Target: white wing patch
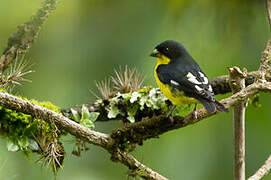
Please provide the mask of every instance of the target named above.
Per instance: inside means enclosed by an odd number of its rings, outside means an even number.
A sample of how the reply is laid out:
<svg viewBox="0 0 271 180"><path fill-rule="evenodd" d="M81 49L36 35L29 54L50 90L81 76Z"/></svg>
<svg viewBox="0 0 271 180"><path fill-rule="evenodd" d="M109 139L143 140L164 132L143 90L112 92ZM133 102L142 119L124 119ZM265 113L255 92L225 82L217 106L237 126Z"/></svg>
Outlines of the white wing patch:
<svg viewBox="0 0 271 180"><path fill-rule="evenodd" d="M201 78L203 78L203 81L201 82L196 79L196 75L195 77L191 72L188 72L188 74L186 76L188 80L189 81L194 84L195 84L195 87L198 92L202 92L204 89L197 85L206 85L210 82L208 82L208 78L201 72L198 72ZM212 86L210 84L206 90L210 91L208 92L213 92Z"/></svg>
<svg viewBox="0 0 271 180"><path fill-rule="evenodd" d="M203 83L201 82L199 82L194 75L190 72L187 72L189 73L185 76L189 79L187 80L191 82L194 84L198 84L199 85Z"/></svg>
<svg viewBox="0 0 271 180"><path fill-rule="evenodd" d="M201 83L204 84L208 84L208 79L203 73L199 72L200 76L205 80Z"/></svg>
<svg viewBox="0 0 271 180"><path fill-rule="evenodd" d="M196 90L200 92L204 89L201 88L197 85L195 85L195 88L198 89Z"/></svg>
<svg viewBox="0 0 271 180"><path fill-rule="evenodd" d="M181 85L177 82L173 80L171 80L170 83L174 85L178 86Z"/></svg>
<svg viewBox="0 0 271 180"><path fill-rule="evenodd" d="M212 86L210 84L208 90L208 91L213 92Z"/></svg>

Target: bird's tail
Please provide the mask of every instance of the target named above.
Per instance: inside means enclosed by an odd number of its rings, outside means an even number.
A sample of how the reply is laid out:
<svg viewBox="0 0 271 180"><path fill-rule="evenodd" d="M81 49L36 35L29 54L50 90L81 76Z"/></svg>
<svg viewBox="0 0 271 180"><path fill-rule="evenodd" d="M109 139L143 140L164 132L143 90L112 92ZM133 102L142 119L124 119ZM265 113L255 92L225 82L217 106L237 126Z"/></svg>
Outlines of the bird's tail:
<svg viewBox="0 0 271 180"><path fill-rule="evenodd" d="M223 105L217 101L215 99L215 102L208 101L204 100L199 101L201 102L208 112L213 113L217 111L224 112L229 112L228 109L223 106L225 105Z"/></svg>

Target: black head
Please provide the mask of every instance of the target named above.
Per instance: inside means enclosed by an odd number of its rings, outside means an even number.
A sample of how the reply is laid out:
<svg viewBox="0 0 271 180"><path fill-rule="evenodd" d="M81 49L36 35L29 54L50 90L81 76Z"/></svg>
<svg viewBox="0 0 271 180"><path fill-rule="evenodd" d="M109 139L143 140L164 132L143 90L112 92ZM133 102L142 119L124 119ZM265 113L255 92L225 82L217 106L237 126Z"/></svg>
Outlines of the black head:
<svg viewBox="0 0 271 180"><path fill-rule="evenodd" d="M155 57L159 57L159 55L163 55L171 59L175 59L180 57L183 56L189 55L187 51L186 50L183 45L178 42L171 40L167 40L157 45L154 50L150 55L151 56Z"/></svg>

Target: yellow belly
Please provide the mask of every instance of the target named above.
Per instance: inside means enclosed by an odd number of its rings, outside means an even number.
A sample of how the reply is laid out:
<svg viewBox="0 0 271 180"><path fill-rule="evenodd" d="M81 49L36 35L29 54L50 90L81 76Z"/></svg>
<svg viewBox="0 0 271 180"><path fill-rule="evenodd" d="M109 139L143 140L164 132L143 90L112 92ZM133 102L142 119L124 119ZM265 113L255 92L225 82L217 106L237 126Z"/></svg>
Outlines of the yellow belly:
<svg viewBox="0 0 271 180"><path fill-rule="evenodd" d="M192 104L196 104L200 102L199 101L193 98L188 97L183 94L185 93L177 90L173 92L171 91L171 87L169 85L165 84L162 83L159 79L156 72L156 68L157 68L159 64L157 64L155 68L155 69L154 73L157 84L162 92L173 104L178 105Z"/></svg>

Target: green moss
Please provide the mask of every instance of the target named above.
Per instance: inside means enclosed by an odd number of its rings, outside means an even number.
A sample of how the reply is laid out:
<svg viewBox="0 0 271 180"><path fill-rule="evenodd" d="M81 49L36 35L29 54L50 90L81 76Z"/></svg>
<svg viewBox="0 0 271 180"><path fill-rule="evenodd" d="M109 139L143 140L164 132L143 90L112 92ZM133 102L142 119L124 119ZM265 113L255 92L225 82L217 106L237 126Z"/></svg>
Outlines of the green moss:
<svg viewBox="0 0 271 180"><path fill-rule="evenodd" d="M60 140L61 135L67 135L67 133L63 131L56 131L55 127L42 120L34 118L30 115L25 114L14 110L8 109L0 105L0 132L2 137L7 138L7 149L10 151L20 151L24 154L28 156L32 152L38 153L41 157L48 161L47 155L49 155L48 150L48 145L54 143L54 150L58 156L62 158L57 160L62 164L64 159L65 152ZM40 102L31 98L30 102L44 107L60 114L60 108L47 101ZM49 164L53 168L53 172L56 173L59 168L59 164L55 164L56 159L51 159ZM25 100L27 99L23 97L19 97ZM49 151L52 152L52 149Z"/></svg>
<svg viewBox="0 0 271 180"><path fill-rule="evenodd" d="M4 88L0 88L0 91L5 92L7 92ZM1 85L1 81L0 83Z"/></svg>
<svg viewBox="0 0 271 180"><path fill-rule="evenodd" d="M36 104L40 106L42 106L55 112L59 114L61 114L61 112L60 108L55 105L52 103L48 101L42 101L40 102L34 99L30 99L29 101L34 104Z"/></svg>

